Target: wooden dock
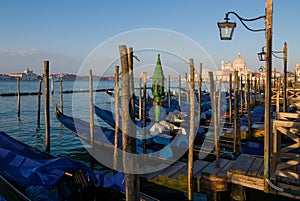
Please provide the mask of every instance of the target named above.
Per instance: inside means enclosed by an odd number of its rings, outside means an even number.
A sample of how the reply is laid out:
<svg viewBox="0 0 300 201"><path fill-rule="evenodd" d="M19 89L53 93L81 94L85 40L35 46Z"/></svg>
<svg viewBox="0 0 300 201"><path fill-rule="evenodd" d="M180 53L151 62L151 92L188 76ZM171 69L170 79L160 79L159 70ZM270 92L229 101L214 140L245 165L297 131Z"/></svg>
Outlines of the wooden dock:
<svg viewBox="0 0 300 201"><path fill-rule="evenodd" d="M212 162L201 160L196 160L194 163L193 181L194 179L194 192L204 192L213 191L219 193L228 191L230 186L233 184L257 190L264 191L264 161L263 157L245 154L241 154L236 160L229 160L220 158ZM156 172L143 175L148 181L177 190L185 192L187 191L187 163L181 162L175 162L174 164L162 170ZM300 180L292 176L281 176L277 175L275 181L276 185L280 187L292 190L296 192L300 192ZM273 190L268 193L270 193L296 199L300 199L300 195L296 195L291 193ZM294 175L300 173L300 165L293 168Z"/></svg>

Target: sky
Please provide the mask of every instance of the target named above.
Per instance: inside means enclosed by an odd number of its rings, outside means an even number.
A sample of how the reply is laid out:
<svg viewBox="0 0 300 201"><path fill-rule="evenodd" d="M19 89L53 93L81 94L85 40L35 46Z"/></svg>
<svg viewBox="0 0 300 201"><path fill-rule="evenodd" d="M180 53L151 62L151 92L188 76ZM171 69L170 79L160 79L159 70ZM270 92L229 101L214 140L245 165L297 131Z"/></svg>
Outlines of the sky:
<svg viewBox="0 0 300 201"><path fill-rule="evenodd" d="M195 66L199 66L200 61L206 67L220 68L222 60L230 60L232 63L240 52L248 67L253 71L258 71L260 66L264 66L264 62L258 61L257 54L265 44L265 32L252 32L247 30L234 15L230 15L230 20L237 22L232 41L220 41L217 22L224 20L225 12L234 11L244 18L254 18L265 14L265 0L183 0L121 1L111 0L107 1L51 0L10 0L0 2L0 73L21 72L27 67L38 73L43 73L43 60L50 60L50 73L88 74L87 68L95 69L95 73L102 74L114 65L118 65L119 45L125 45L133 48L139 58L148 62L140 64L151 68L151 64L155 65L157 53L161 53L162 63L172 70L176 62L180 63L182 72L187 71L185 61L192 57L195 61ZM300 7L300 0L273 0L273 51L282 51L284 42L288 43L288 70L293 71L296 64L300 62L300 28L297 14ZM283 60L273 57L273 67L282 72ZM264 20L247 23L252 28L264 28ZM96 58L98 62L93 62Z"/></svg>

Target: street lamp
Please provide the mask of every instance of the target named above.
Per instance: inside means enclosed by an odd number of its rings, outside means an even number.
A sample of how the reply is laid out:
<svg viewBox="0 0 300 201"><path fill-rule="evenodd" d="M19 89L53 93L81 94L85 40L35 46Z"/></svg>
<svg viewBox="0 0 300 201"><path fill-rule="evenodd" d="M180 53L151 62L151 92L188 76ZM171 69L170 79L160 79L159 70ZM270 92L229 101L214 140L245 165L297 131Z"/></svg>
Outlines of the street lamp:
<svg viewBox="0 0 300 201"><path fill-rule="evenodd" d="M235 26L236 28L236 23L234 22L228 22L228 20L230 20L228 17L229 14L227 13L224 19L226 21L224 22L218 22L219 31L221 40L231 40L232 38L233 33Z"/></svg>
<svg viewBox="0 0 300 201"><path fill-rule="evenodd" d="M265 47L262 47L262 51L258 53L258 57L259 61L266 61L266 52L264 50Z"/></svg>
<svg viewBox="0 0 300 201"><path fill-rule="evenodd" d="M265 83L265 107L264 130L264 134L265 132L264 139L264 191L268 192L270 181L270 174L271 166L270 162L276 162L276 160L270 161L271 153L271 147L272 139L271 114L271 83L272 61L272 33L273 11L273 0L266 0L265 16L260 16L256 18L248 19L241 18L240 16L233 12L226 13L226 17L228 18L229 14L234 14L248 30L256 32L259 31L265 31L265 35L266 43L265 47L266 49L266 61L265 65L266 69L265 74L266 78ZM265 29L256 29L258 30L250 29L243 21L253 21L264 18L265 20ZM226 33L226 21L224 22L218 22L218 26L220 30L220 33L221 40L225 40L221 33ZM275 172L274 168L276 168L276 164L272 164L272 172ZM233 31L233 29L231 33L227 35L227 41L231 39L228 35L232 35ZM225 28L225 31L221 30Z"/></svg>
<svg viewBox="0 0 300 201"><path fill-rule="evenodd" d="M252 29L248 27L245 23L245 21L255 21L261 19L265 19L265 16L260 16L256 18L247 19L240 17L237 13L233 12L229 12L225 14L224 22L219 22L217 23L219 30L221 40L231 40L234 30L235 26L236 28L236 23L234 22L229 22L229 15L232 14L236 16L244 26L244 27L250 31L256 32L265 31L265 29Z"/></svg>
<svg viewBox="0 0 300 201"><path fill-rule="evenodd" d="M287 102L287 68L287 43L285 42L284 44L283 51L272 51L272 55L275 57L279 59L283 59L284 63L284 71L283 86L284 90L283 91L283 112L287 112L288 111ZM264 50L265 47L262 47L262 51L258 53L259 62L260 61L266 61L266 54ZM283 57L280 57L276 55L278 53L282 53L283 55Z"/></svg>

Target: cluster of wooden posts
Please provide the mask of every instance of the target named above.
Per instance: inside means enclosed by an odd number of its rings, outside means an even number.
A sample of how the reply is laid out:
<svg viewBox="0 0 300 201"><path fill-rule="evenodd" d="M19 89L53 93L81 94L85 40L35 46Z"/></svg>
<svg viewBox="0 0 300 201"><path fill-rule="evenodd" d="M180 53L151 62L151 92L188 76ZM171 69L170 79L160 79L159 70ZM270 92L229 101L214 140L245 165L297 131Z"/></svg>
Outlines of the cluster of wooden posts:
<svg viewBox="0 0 300 201"><path fill-rule="evenodd" d="M115 120L116 124L115 135L115 144L114 161L117 161L117 157L119 125L119 101L121 101L122 108L122 148L124 152L135 153L135 141L126 134L136 132L131 120L135 118L134 109L134 89L133 66L133 48L128 48L124 45L119 45L121 68L121 74L117 65L115 69L115 85L114 89L115 95ZM239 114L245 111L250 114L252 106L258 102L263 103L257 96L260 92L264 90L263 80L260 78L251 79L249 74L244 82L238 77L237 70L234 74L234 87L232 87L232 74L229 75L229 122L234 124L234 145L233 150L235 155L239 155L241 151L241 145L239 119ZM193 150L194 144L193 142L195 130L200 124L201 105L198 103L198 123L195 122L195 83L194 76L195 70L193 58L189 60L190 68L189 92L187 96L187 101L190 105L190 132L189 136L188 169L187 175L188 185L188 199L193 201L193 188L194 190L193 173L194 161ZM37 117L38 129L40 126L40 108L42 81L44 82L44 99L45 119L46 151L50 153L50 125L49 98L50 94L49 85L49 61L44 61L44 76L43 80L39 80L38 97L38 119ZM300 99L300 92L295 83L293 87L282 89L280 80L274 80L274 85L272 100L276 100L276 108L277 113L282 102L284 111L288 112L288 105L291 104L287 100L295 101ZM213 115L212 119L214 127L215 139L215 153L217 160L220 156L220 147L218 134L220 130L219 124L220 116L220 112L217 106L222 104L216 100L216 86L212 71L209 74L211 89L210 87ZM278 139L273 146L275 160L271 161L277 165L271 167L277 167L279 163L279 170L284 169L292 163L298 163L298 159L294 160L290 153L286 152L294 147L280 151L280 141L276 132L274 139ZM139 200L140 184L139 175L126 173L125 175L126 185L126 200ZM139 118L145 120L146 112L146 91L147 73L143 72L143 81L140 77L139 98ZM92 147L94 142L93 123L94 122L93 93L92 70L89 71L90 89L90 123L91 141ZM274 124L277 132L280 128L291 127L300 127L299 123L288 123L280 121L275 121ZM198 101L201 103L201 96L202 78L201 80L202 68L202 64L200 64L199 78L197 83L198 89ZM21 109L20 86L20 79L17 80L18 100L18 119L21 120L20 114ZM238 103L238 96L242 91L242 86L244 83L245 105ZM63 97L62 80L60 80L60 110L63 111ZM178 96L179 106L181 103L181 75L179 75L179 85ZM286 162L282 162L280 158L282 155L290 157L290 163ZM119 77L122 76L121 83L121 100L119 98ZM146 121L143 121L143 134L145 139L146 133ZM232 90L234 99L234 117L232 109ZM220 79L219 84L219 98L220 96L222 82ZM248 136L251 137L251 126L248 126ZM144 154L146 152L146 139L143 143ZM251 125L251 116L249 114L248 118L248 125ZM168 76L168 87L170 92L170 75ZM52 79L52 95L54 92L54 85ZM125 159L123 162L126 169L127 162ZM254 91L254 101L252 98L252 91ZM299 115L294 117L292 118L299 119ZM289 113L284 116L290 116ZM293 139L300 140L290 136ZM285 96L283 92L287 92ZM168 99L170 101L170 93ZM218 164L216 161L216 168Z"/></svg>

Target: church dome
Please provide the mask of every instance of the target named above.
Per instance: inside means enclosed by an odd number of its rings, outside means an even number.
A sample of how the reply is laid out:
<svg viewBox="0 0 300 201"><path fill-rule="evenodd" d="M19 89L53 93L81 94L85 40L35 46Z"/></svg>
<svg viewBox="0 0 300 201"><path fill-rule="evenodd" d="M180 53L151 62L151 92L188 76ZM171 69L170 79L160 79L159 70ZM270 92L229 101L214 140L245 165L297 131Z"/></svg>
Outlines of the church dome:
<svg viewBox="0 0 300 201"><path fill-rule="evenodd" d="M238 69L246 67L246 63L242 57L240 53L238 53L238 55L236 59L234 60L233 64L233 68Z"/></svg>

